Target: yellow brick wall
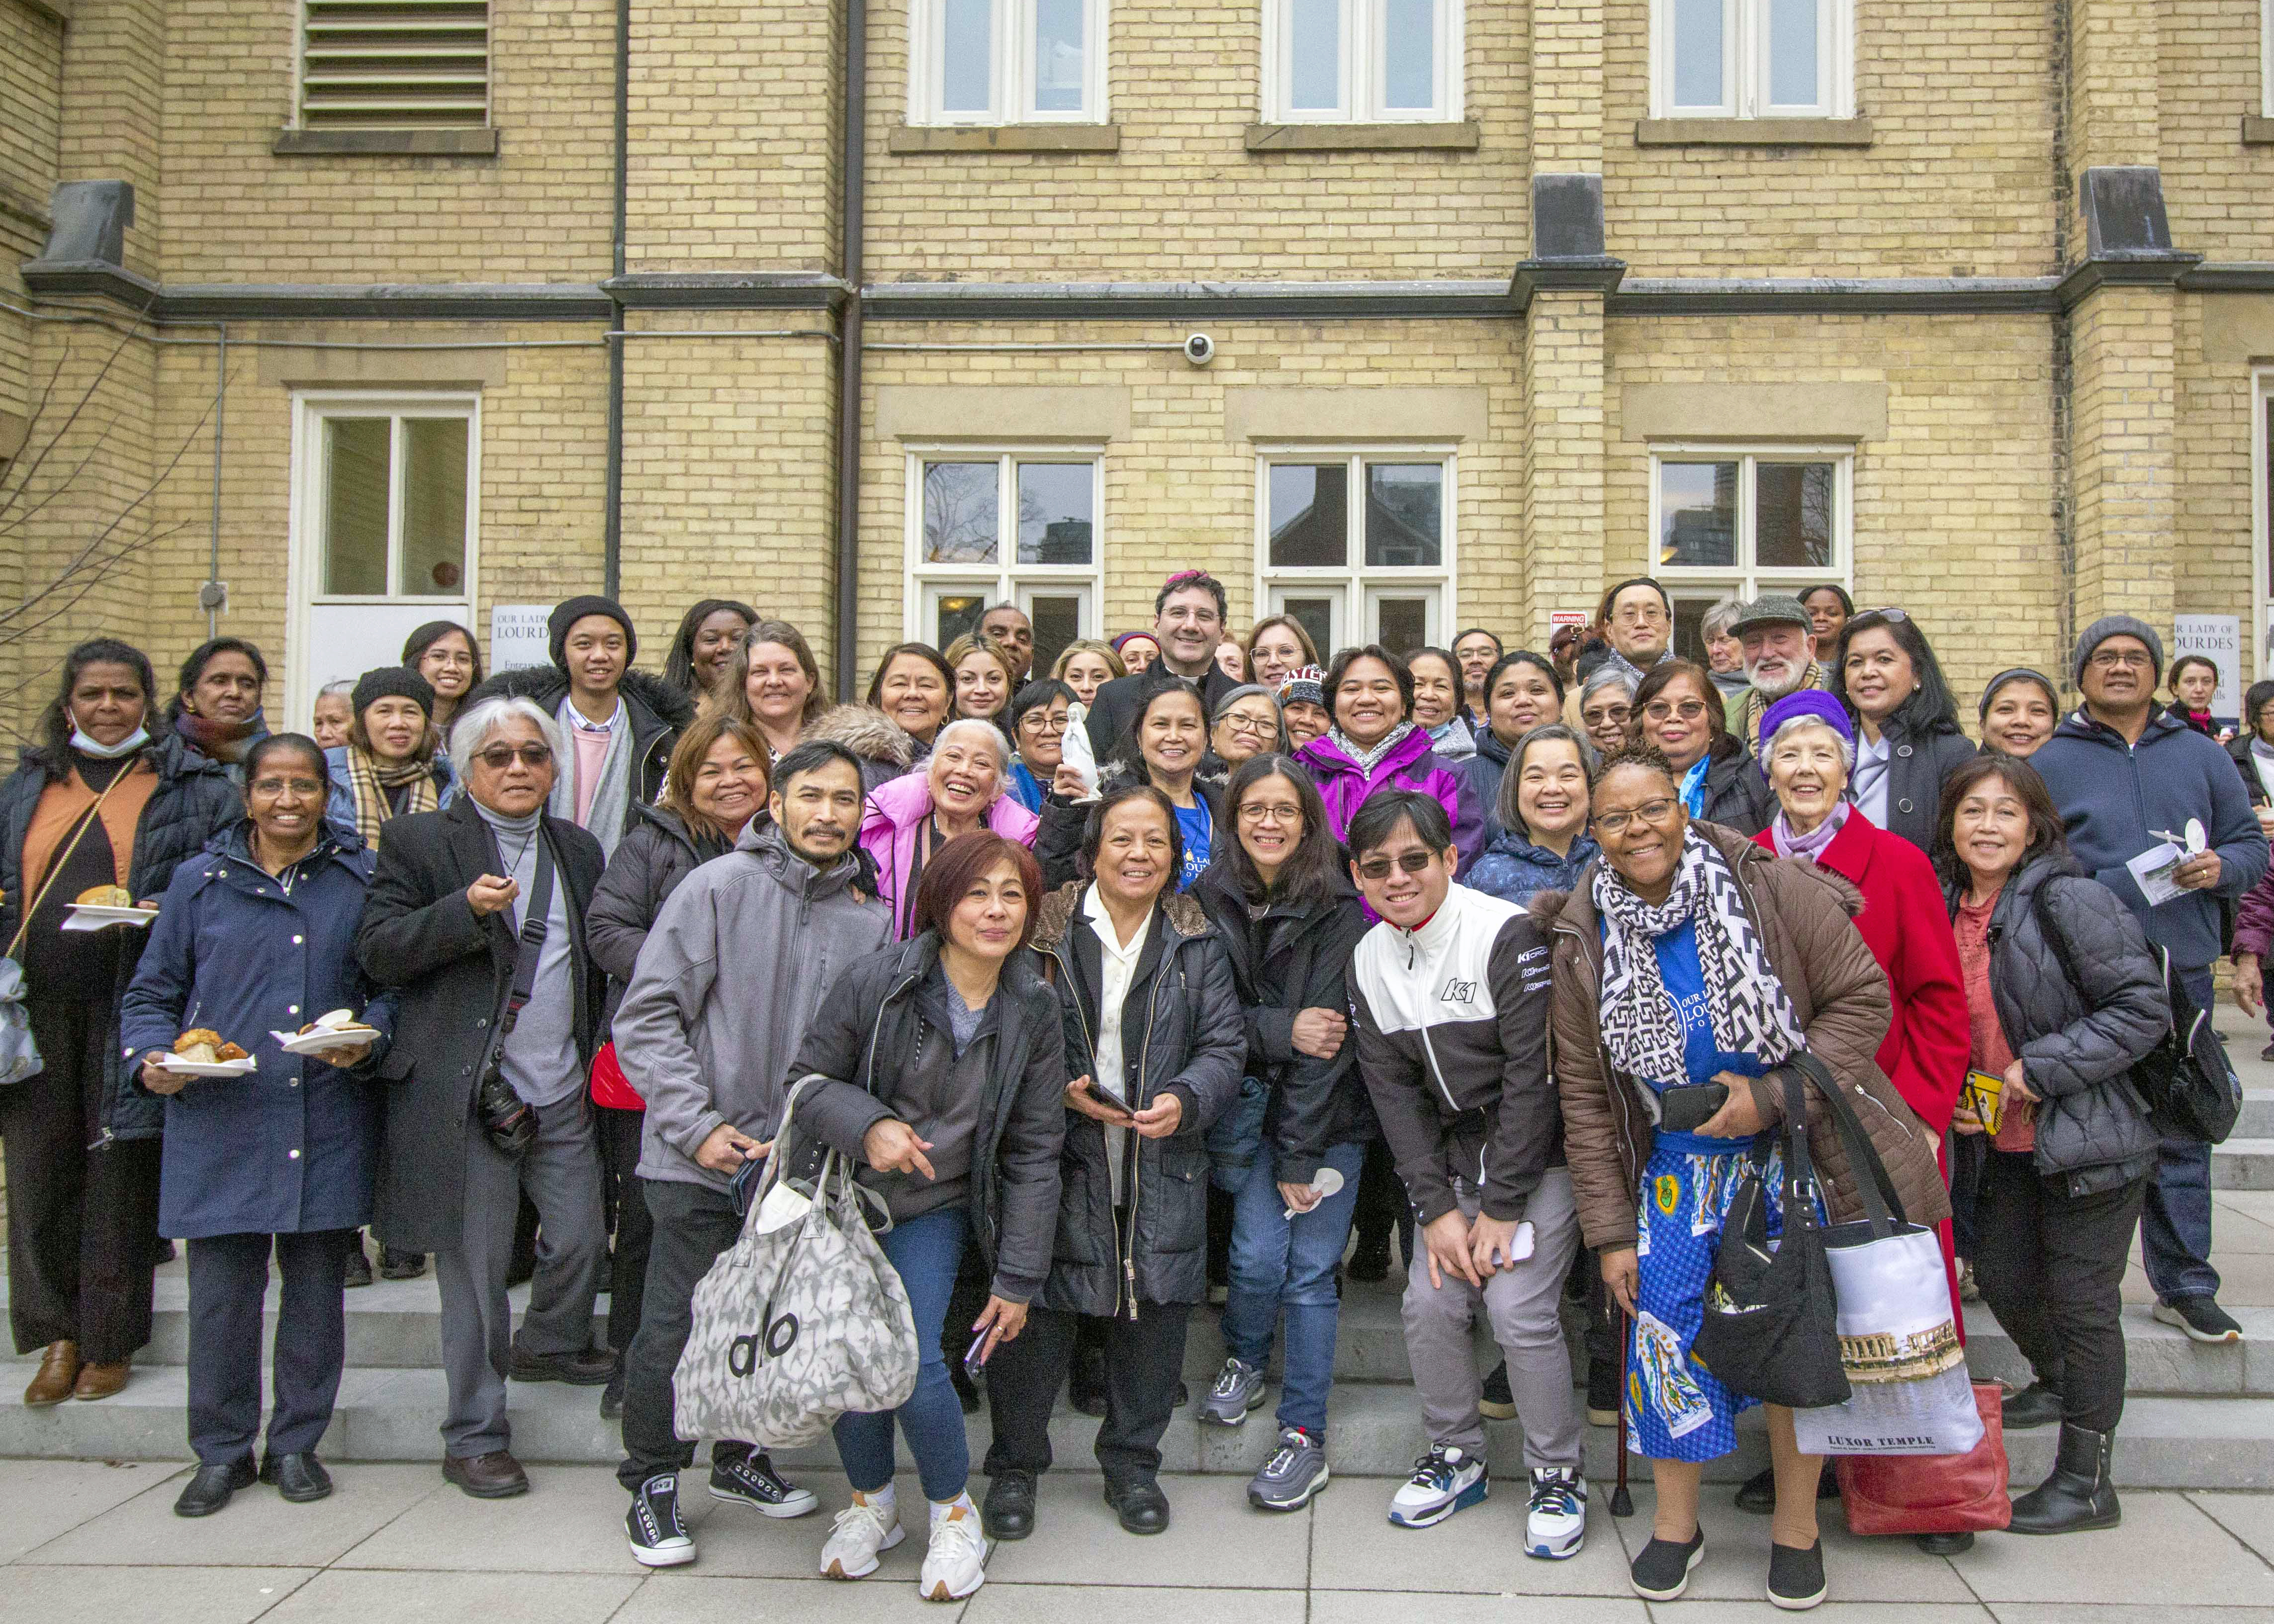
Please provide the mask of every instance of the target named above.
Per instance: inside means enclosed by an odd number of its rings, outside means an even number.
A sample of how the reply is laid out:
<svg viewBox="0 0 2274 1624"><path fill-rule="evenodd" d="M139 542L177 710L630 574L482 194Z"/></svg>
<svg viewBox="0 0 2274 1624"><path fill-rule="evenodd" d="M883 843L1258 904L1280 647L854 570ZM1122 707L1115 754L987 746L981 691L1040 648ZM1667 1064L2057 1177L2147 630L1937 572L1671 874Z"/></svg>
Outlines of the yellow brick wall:
<svg viewBox="0 0 2274 1624"><path fill-rule="evenodd" d="M2262 112L2259 6L2214 0L2163 0L2159 31L2158 155L2174 243L2217 259L2263 259L2270 257L2270 236L2274 236L2274 147L2243 147L2239 139L2241 118Z"/></svg>
<svg viewBox="0 0 2274 1624"><path fill-rule="evenodd" d="M2080 627L2106 613L2128 612L2159 626L2168 625L2173 606L2173 527L2176 521L2173 297L2165 289L2105 288L2078 307L2074 324L2075 395L2074 442L2077 620Z"/></svg>
<svg viewBox="0 0 2274 1624"><path fill-rule="evenodd" d="M2174 461L2178 512L2172 594L2175 612L2240 615L2246 673L2263 670L2263 641L2252 613L2254 568L2253 493L2255 463L2252 440L2252 372L2240 361L2211 361L2203 357L2202 326L2209 298L2182 295L2174 309L2175 390Z"/></svg>
<svg viewBox="0 0 2274 1624"><path fill-rule="evenodd" d="M51 18L19 0L0 0L0 297L20 305L23 288L14 271L18 264L40 253L45 243L45 218L60 156L62 29ZM0 312L0 411L26 417L30 410L30 324L19 316Z"/></svg>

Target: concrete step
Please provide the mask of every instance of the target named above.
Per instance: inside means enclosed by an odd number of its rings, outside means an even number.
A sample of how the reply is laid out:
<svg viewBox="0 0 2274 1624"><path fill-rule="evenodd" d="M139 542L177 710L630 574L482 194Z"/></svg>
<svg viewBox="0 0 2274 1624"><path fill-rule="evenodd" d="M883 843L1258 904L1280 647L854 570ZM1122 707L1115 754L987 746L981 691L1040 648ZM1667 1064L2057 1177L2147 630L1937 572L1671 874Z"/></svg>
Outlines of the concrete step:
<svg viewBox="0 0 2274 1624"><path fill-rule="evenodd" d="M2216 1189L2247 1191L2274 1191L2274 1137L2243 1138L2238 1134L2211 1150L2211 1185Z"/></svg>
<svg viewBox="0 0 2274 1624"><path fill-rule="evenodd" d="M2274 1489L2274 1400L2199 1398L2142 1398L2128 1404L2115 1456L2117 1479L2122 1486L2218 1489ZM124 1394L97 1403L72 1402L38 1412L0 1402L0 1457L186 1460L184 1431L184 1373L178 1366L139 1370ZM349 1371L323 1452L335 1462L438 1460L445 1385L440 1371ZM1337 1474L1387 1478L1403 1476L1426 1444L1412 1389L1391 1385L1352 1383L1336 1388L1329 1411L1329 1457ZM599 1417L596 1389L515 1383L509 1398L516 1453L531 1462L610 1463L621 1457L618 1427ZM1235 1430L1201 1425L1189 1408L1178 1411L1163 1441L1164 1470L1246 1475L1261 1464L1276 1440L1268 1408ZM1063 1470L1095 1470L1090 1449L1098 1423L1061 1406L1050 1425L1054 1454ZM2032 1486L2051 1470L2056 1429L2013 1434L2007 1441L2014 1482ZM1706 1469L1714 1481L1738 1481L1767 1463L1766 1442L1757 1410L1741 1422L1739 1450ZM1491 1455L1512 1472L1521 1458L1521 1433L1516 1423L1491 1423ZM1608 1477L1615 1468L1612 1430L1589 1428L1588 1475ZM834 1452L826 1443L776 1455L785 1470L837 1467ZM983 1412L968 1422L975 1462L983 1458L990 1429ZM1631 1462L1634 1475L1647 1477L1647 1465Z"/></svg>
<svg viewBox="0 0 2274 1624"><path fill-rule="evenodd" d="M2274 1139L2274 1088L2245 1088L2242 1109L2233 1133L2235 1137L2255 1139Z"/></svg>

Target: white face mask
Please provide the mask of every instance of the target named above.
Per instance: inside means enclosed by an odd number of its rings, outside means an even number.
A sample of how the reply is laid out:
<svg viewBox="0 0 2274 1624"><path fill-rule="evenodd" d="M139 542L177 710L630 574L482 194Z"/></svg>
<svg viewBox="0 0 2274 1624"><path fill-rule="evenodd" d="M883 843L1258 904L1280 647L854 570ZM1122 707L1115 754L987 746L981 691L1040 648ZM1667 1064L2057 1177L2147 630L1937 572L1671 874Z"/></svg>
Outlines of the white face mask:
<svg viewBox="0 0 2274 1624"><path fill-rule="evenodd" d="M70 740L71 747L79 753L99 760L117 759L134 753L149 743L150 736L146 728L139 726L134 732L115 744L103 745L75 727Z"/></svg>

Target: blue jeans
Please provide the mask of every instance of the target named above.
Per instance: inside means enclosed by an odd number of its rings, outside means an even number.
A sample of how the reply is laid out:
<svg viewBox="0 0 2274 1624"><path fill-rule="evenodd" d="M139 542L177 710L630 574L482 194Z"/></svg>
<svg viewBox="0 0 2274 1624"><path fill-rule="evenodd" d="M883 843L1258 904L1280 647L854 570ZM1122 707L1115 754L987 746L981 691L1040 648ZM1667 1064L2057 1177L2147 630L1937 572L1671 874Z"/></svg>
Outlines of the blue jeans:
<svg viewBox="0 0 2274 1624"><path fill-rule="evenodd" d="M942 1334L967 1236L966 1209L959 1204L897 1225L877 1238L910 1297L921 1355L918 1380L910 1398L895 1411L847 1413L834 1425L833 1437L852 1487L866 1494L882 1489L892 1482L896 1463L892 1427L896 1417L917 1463L923 1492L932 1502L948 1502L964 1492L971 1470L963 1414L942 1352Z"/></svg>
<svg viewBox="0 0 2274 1624"><path fill-rule="evenodd" d="M2181 1297L2216 1295L2222 1284L2218 1272L2208 1260L2212 1241L2212 1198L2210 1182L2210 1147L2197 1139L2165 1138L2142 1205L2140 1225L2145 1270L2159 1299L2167 1302ZM2211 972L2206 968L2180 971L2180 979L2189 998L2203 1011L2215 1008Z"/></svg>
<svg viewBox="0 0 2274 1624"><path fill-rule="evenodd" d="M1244 1363L1261 1367L1270 1356L1275 1328L1284 1309L1287 1338L1278 1423L1322 1435L1333 1372L1339 1310L1334 1274L1349 1238L1366 1147L1357 1141L1329 1147L1323 1162L1344 1175L1343 1189L1290 1222L1276 1180L1276 1152L1267 1139L1236 1190L1228 1300L1221 1321L1228 1352Z"/></svg>

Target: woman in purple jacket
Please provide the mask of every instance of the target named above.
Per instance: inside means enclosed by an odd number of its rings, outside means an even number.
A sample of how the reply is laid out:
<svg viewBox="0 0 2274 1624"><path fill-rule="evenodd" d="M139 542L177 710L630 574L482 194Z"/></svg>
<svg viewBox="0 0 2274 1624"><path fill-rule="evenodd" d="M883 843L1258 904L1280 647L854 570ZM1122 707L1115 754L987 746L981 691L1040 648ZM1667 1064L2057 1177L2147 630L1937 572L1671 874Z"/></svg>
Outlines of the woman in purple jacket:
<svg viewBox="0 0 2274 1624"><path fill-rule="evenodd" d="M1463 775L1433 754L1429 734L1412 721L1413 686L1411 672L1401 657L1378 643L1340 651L1330 665L1325 687L1334 722L1328 733L1298 751L1295 757L1311 772L1326 807L1329 825L1337 841L1345 839L1351 820L1365 800L1383 787L1420 792L1439 800L1451 822L1463 872L1483 846L1485 816Z"/></svg>

